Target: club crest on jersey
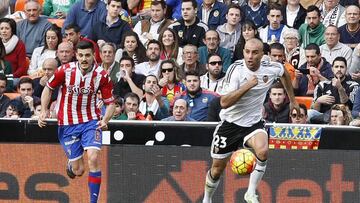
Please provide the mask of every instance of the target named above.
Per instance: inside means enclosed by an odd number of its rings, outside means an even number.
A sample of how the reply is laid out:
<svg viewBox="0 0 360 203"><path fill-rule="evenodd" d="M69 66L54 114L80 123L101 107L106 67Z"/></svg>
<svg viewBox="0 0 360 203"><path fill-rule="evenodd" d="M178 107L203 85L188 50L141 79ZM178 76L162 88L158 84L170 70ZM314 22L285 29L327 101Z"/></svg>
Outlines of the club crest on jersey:
<svg viewBox="0 0 360 203"><path fill-rule="evenodd" d="M181 29L178 33L178 36L181 38L183 38L183 31Z"/></svg>
<svg viewBox="0 0 360 203"><path fill-rule="evenodd" d="M206 97L205 96L202 100L202 103L207 103L208 102L208 98Z"/></svg>
<svg viewBox="0 0 360 203"><path fill-rule="evenodd" d="M270 78L266 75L264 75L263 78L262 78L264 83L267 83L269 79Z"/></svg>
<svg viewBox="0 0 360 203"><path fill-rule="evenodd" d="M79 86L69 85L67 88L67 93L72 94L79 95L81 94L86 95L91 93L92 91L90 86L86 87L82 87L80 88Z"/></svg>

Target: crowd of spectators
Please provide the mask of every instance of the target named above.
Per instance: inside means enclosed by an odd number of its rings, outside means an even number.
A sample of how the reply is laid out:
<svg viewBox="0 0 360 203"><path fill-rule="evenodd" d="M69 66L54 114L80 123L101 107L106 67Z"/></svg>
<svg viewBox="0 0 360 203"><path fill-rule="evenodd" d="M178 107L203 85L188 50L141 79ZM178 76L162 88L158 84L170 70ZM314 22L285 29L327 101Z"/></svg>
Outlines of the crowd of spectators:
<svg viewBox="0 0 360 203"><path fill-rule="evenodd" d="M271 60L282 64L289 73L296 96L312 98L311 105L300 104L300 113L291 107L284 88L278 80L273 84L264 103L263 117L267 122L304 124L309 123L315 124L348 125L360 126L360 27L360 12L358 0L307 1L293 0L282 1L254 0L69 0L58 1L53 0L3 0L0 5L0 117L9 119L26 118L37 119L40 109L41 92L58 67L70 62L77 61L77 55L74 51L79 41L88 41L95 45L95 62L107 71L113 84L116 108L112 119L117 120L210 121L219 121L220 98L224 76L235 61L243 59L243 48L248 39L259 38L264 44L264 55L262 60ZM57 106L57 91L53 92L49 118L56 118ZM25 2L23 10L14 11L15 3ZM97 108L104 109L103 101L98 96ZM60 20L61 24L52 24L50 19ZM16 95L11 99L7 96Z"/></svg>

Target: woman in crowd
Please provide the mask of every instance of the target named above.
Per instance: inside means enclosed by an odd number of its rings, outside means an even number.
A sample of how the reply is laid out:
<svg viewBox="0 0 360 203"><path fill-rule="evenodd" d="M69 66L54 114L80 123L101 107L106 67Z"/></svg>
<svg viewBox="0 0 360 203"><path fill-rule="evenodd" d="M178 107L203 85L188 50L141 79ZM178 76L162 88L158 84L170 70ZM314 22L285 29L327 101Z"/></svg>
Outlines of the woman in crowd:
<svg viewBox="0 0 360 203"><path fill-rule="evenodd" d="M175 96L180 95L185 89L185 88L184 84L180 82L181 80L178 73L179 68L174 60L164 60L160 65L159 80L159 84L162 88L162 96L166 97L170 103L172 103Z"/></svg>
<svg viewBox="0 0 360 203"><path fill-rule="evenodd" d="M296 69L298 69L300 60L300 52L298 30L291 28L283 32L284 43L286 60L289 63Z"/></svg>
<svg viewBox="0 0 360 203"><path fill-rule="evenodd" d="M297 124L306 124L307 122L307 107L303 104L300 103L299 106L300 112L296 112L298 111L293 107L290 111L290 123Z"/></svg>
<svg viewBox="0 0 360 203"><path fill-rule="evenodd" d="M45 36L45 45L40 47L35 48L33 53L32 56L30 65L28 70L28 74L31 75L37 74L37 71L40 70L45 59L50 58L56 58L56 51L58 47L58 45L62 42L62 38L61 29L56 25L54 23L46 33Z"/></svg>
<svg viewBox="0 0 360 203"><path fill-rule="evenodd" d="M179 47L179 41L177 35L173 29L169 28L168 28L162 33L160 33L159 38L160 43L162 47L162 50L160 55L160 59L162 60L171 59L177 62L179 66L183 64L182 53L183 55L182 49L183 48Z"/></svg>
<svg viewBox="0 0 360 203"><path fill-rule="evenodd" d="M135 32L131 31L129 31L124 34L121 42L120 47L116 52L115 57L115 61L119 62L119 61L123 55L127 55L133 58L135 65L139 64L148 60L146 56L146 50L142 43L140 41L138 36Z"/></svg>
<svg viewBox="0 0 360 203"><path fill-rule="evenodd" d="M259 36L259 34L255 25L253 22L254 21L246 20L245 21L242 25L241 30L242 33L236 46L235 47L234 55L233 57L233 61L239 60L244 58L243 55L243 51L245 44L246 41L253 38L257 38L261 40ZM264 53L267 54L269 49L269 47L265 42L264 47Z"/></svg>
<svg viewBox="0 0 360 203"><path fill-rule="evenodd" d="M332 106L330 114L330 125L344 125L348 126L352 120L351 112L347 106L343 104L336 104Z"/></svg>
<svg viewBox="0 0 360 203"><path fill-rule="evenodd" d="M1 18L0 21L0 36L1 40L5 47L6 54L5 59L6 61L10 62L12 70L13 77L15 78L19 78L22 76L27 74L26 53L25 49L25 45L16 35L16 23L13 19L5 18Z"/></svg>
<svg viewBox="0 0 360 203"><path fill-rule="evenodd" d="M12 73L11 64L7 61L5 59L6 53L4 45L1 40L0 43L0 74L4 74L6 76L7 80L7 84L6 91L8 92L12 92L13 88L13 77Z"/></svg>

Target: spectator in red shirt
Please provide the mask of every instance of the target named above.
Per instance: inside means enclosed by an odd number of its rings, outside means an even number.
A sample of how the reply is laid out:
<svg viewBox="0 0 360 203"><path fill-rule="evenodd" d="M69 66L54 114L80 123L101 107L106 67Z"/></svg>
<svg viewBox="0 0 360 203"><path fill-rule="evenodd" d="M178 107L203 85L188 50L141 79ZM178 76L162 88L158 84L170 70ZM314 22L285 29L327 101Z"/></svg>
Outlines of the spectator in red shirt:
<svg viewBox="0 0 360 203"><path fill-rule="evenodd" d="M20 40L16 34L16 23L13 19L5 18L1 18L0 21L0 37L5 47L6 53L5 60L10 62L11 64L12 71L14 78L19 78L22 76L27 74L26 57L25 44Z"/></svg>

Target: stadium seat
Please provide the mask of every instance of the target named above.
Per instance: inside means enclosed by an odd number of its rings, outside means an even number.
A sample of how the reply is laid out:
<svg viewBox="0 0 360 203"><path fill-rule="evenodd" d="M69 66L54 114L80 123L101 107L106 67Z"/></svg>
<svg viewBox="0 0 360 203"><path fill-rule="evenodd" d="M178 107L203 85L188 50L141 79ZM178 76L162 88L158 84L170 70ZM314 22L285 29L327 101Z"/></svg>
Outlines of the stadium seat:
<svg viewBox="0 0 360 203"><path fill-rule="evenodd" d="M296 96L298 97L295 97L296 101L300 104L301 103L303 104L308 108L306 109L310 109L312 104L313 97L300 96Z"/></svg>
<svg viewBox="0 0 360 203"><path fill-rule="evenodd" d="M11 100L15 99L16 97L20 96L20 93L4 93L4 95L8 96L10 99Z"/></svg>
<svg viewBox="0 0 360 203"><path fill-rule="evenodd" d="M62 27L64 23L65 19L50 19L49 17L48 21L53 24L55 24L59 27L62 28Z"/></svg>
<svg viewBox="0 0 360 203"><path fill-rule="evenodd" d="M16 0L15 7L15 11L24 11L24 8L26 0ZM37 1L41 4L39 5L43 5L44 1L45 0L39 0Z"/></svg>
<svg viewBox="0 0 360 203"><path fill-rule="evenodd" d="M15 11L23 11L24 9L25 1L27 0L17 0L15 4Z"/></svg>

